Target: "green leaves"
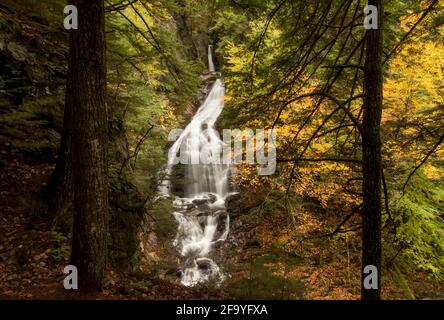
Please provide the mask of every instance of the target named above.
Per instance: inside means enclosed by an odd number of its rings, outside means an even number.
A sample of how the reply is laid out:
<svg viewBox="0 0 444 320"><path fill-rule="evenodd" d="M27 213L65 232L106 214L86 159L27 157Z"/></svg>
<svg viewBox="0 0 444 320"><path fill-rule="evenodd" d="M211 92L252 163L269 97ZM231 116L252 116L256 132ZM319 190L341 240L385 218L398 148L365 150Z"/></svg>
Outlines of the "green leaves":
<svg viewBox="0 0 444 320"><path fill-rule="evenodd" d="M444 202L444 191L440 186L441 181L434 181L427 178L425 174L422 172L412 180L411 185L402 196L394 199L391 204L394 214L394 218L398 225L398 229L397 235L401 243L405 248L401 254L401 259L404 267L411 270L418 268L426 271L433 275L437 280L444 280L444 218L443 214Z"/></svg>

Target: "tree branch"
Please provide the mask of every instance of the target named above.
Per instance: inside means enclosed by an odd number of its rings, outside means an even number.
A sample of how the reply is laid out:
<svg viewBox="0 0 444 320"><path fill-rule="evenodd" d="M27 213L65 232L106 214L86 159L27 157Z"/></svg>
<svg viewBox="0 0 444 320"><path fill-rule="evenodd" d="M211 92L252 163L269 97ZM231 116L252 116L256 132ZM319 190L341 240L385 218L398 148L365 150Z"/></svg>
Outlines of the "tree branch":
<svg viewBox="0 0 444 320"><path fill-rule="evenodd" d="M382 170L382 180L384 196L384 202L385 206L389 221L392 223L394 230L395 238L396 240L397 231L397 227L395 222L392 216L390 211L389 206L388 190L383 169Z"/></svg>
<svg viewBox="0 0 444 320"><path fill-rule="evenodd" d="M415 173L427 160L436 150L443 141L444 139L444 134L442 134L440 138L437 142L427 154L424 158L419 164L419 165L415 167L415 168L409 175L406 181L403 186L402 190L404 191L411 178Z"/></svg>
<svg viewBox="0 0 444 320"><path fill-rule="evenodd" d="M360 65L350 64L346 65L341 65L323 66L320 68L331 68L335 69L346 68L356 68L362 71L364 71L364 67Z"/></svg>
<svg viewBox="0 0 444 320"><path fill-rule="evenodd" d="M252 83L255 60L257 53L259 50L263 40L268 30L269 26L275 15L277 13L287 0L282 0L274 10L268 16L265 28L262 32L255 50L254 51L251 64L250 77Z"/></svg>
<svg viewBox="0 0 444 320"><path fill-rule="evenodd" d="M290 100L286 102L279 112L278 116L275 121L272 127L274 127L281 114L286 107L290 104L299 100L309 97L317 96L321 96L330 100L333 102L341 109L346 113L349 118L362 134L362 127L357 120L353 115L350 110L349 110L344 106L352 101L364 97L363 93L348 99L342 103L337 99L328 93L324 92L313 92L311 93L304 94Z"/></svg>
<svg viewBox="0 0 444 320"><path fill-rule="evenodd" d="M148 135L153 128L154 126L154 124L152 124L138 142L132 155L126 158L122 164L120 169L119 174L120 176L122 173L123 169L130 159L136 157L144 140Z"/></svg>
<svg viewBox="0 0 444 320"><path fill-rule="evenodd" d="M387 55L384 61L383 62L383 66L397 50L404 42L408 37L415 29L433 8L434 6L438 1L439 0L433 0L433 1L429 7L424 11L422 15L418 20L407 33L403 36L399 42Z"/></svg>
<svg viewBox="0 0 444 320"><path fill-rule="evenodd" d="M331 158L302 158L288 159L282 158L284 159L279 159L275 160L279 163L290 162L345 162L361 164L362 162L361 160L357 159L351 159Z"/></svg>
<svg viewBox="0 0 444 320"><path fill-rule="evenodd" d="M330 233L317 236L303 238L301 241L318 238L329 237L341 232L341 230L342 226L362 208L362 204L353 209L343 220L335 229L335 230ZM360 224L357 229L353 228L345 231L354 231L360 228L361 228Z"/></svg>
<svg viewBox="0 0 444 320"><path fill-rule="evenodd" d="M109 5L105 10L106 13L117 11L121 10L133 4L134 3L140 1L138 0L130 0L132 1L127 0L124 0L120 2L115 4ZM128 1L128 3L124 3L127 2Z"/></svg>

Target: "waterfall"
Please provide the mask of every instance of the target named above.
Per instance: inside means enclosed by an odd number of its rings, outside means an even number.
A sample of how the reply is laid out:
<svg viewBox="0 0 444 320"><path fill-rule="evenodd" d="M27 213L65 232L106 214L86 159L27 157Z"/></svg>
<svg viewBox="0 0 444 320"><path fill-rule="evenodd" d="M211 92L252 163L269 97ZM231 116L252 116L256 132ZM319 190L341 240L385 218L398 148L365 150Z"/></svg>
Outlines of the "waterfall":
<svg viewBox="0 0 444 320"><path fill-rule="evenodd" d="M213 61L212 54L212 50L213 46L211 45L209 45L208 48L208 67L210 72L215 72L215 67Z"/></svg>
<svg viewBox="0 0 444 320"><path fill-rule="evenodd" d="M229 195L228 178L230 169L229 165L221 164L221 156L223 144L214 126L224 106L224 99L225 89L222 79L216 79L207 97L190 122L177 139L168 152L168 163L165 172L166 177L161 184L160 193L165 196L172 195L172 188L175 181L168 178L172 173L175 166L180 158L184 184L183 196L174 198L175 211L173 215L178 223L178 229L174 244L182 257L181 274L181 283L186 286L192 286L202 282L212 280L217 283L223 281L224 276L214 259L214 248L216 244L225 240L228 234L230 218L225 206L225 199ZM208 46L209 72L215 72L212 56L212 46Z"/></svg>

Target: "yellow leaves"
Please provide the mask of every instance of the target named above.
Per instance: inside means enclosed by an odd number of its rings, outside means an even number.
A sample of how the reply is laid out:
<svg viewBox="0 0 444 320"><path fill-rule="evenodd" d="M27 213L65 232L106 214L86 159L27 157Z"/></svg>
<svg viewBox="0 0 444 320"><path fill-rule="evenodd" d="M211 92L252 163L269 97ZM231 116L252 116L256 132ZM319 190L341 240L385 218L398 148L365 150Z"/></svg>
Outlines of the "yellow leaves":
<svg viewBox="0 0 444 320"><path fill-rule="evenodd" d="M444 89L443 85L444 73L444 42L435 39L416 37L416 42L411 41L404 44L390 62L388 73L384 85L384 97L383 128L389 132L397 128L398 143L389 139L384 144L384 153L388 159L394 158L393 164L402 167L403 161L398 161L401 154L404 159L417 159L419 154L423 152L424 147L415 142L419 138L426 142L431 138L428 134L423 132L427 128L431 129L436 125L437 107L444 104ZM412 15L402 20L403 25L418 18ZM403 140L412 142L408 144L398 142Z"/></svg>
<svg viewBox="0 0 444 320"><path fill-rule="evenodd" d="M233 100L233 97L229 96L230 95L226 95L222 97L224 98L223 99L225 103L228 103Z"/></svg>
<svg viewBox="0 0 444 320"><path fill-rule="evenodd" d="M396 116L401 117L410 114L412 115L423 110L444 102L444 98L442 85L444 77L444 44L437 41L422 41L424 42L406 44L401 51L390 64L389 71L389 75L386 79L384 86L385 110L384 121L389 120Z"/></svg>
<svg viewBox="0 0 444 320"><path fill-rule="evenodd" d="M177 125L177 121L178 121L176 114L175 116L175 111L173 107L172 106L165 103L164 104L162 109L163 109L162 115L159 118L159 123L158 123L161 127L161 128L165 130L169 130L173 127Z"/></svg>
<svg viewBox="0 0 444 320"><path fill-rule="evenodd" d="M398 109L403 106L406 106L410 112L414 112L421 108L438 102L443 100L443 90L442 85L444 77L444 47L443 43L438 41L426 40L427 41L414 42L404 45L399 53L390 64L389 72L390 76L385 79L387 79L384 85L384 96L390 107ZM399 110L404 112L404 109Z"/></svg>
<svg viewBox="0 0 444 320"><path fill-rule="evenodd" d="M423 165L422 170L423 172L427 177L428 178L432 180L440 180L444 178L444 170L435 166L434 166L429 162L427 162Z"/></svg>
<svg viewBox="0 0 444 320"><path fill-rule="evenodd" d="M234 73L243 72L245 71L246 66L250 64L252 60L253 54L251 51L246 49L244 45L236 45L232 42L228 42L227 49L227 54L226 58L228 62L228 67L227 65L228 70Z"/></svg>

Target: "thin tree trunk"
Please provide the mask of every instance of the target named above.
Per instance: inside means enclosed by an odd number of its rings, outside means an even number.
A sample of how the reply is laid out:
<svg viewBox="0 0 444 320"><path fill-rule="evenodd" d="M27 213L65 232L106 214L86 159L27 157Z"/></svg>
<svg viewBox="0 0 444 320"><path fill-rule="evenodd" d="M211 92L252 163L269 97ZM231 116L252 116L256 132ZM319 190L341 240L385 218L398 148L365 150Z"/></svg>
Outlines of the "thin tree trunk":
<svg viewBox="0 0 444 320"><path fill-rule="evenodd" d="M198 59L198 53L196 45L193 38L192 30L189 28L186 13L185 14L186 5L185 1L181 0L176 0L176 3L180 9L179 13L173 10L172 14L175 19L178 30L178 34L181 40L187 45L186 49L192 59Z"/></svg>
<svg viewBox="0 0 444 320"><path fill-rule="evenodd" d="M52 175L48 186L49 204L49 210L53 219L52 226L56 227L69 225L70 229L72 225L72 218L74 193L73 186L72 157L72 150L71 146L72 130L73 104L70 100L72 96L72 90L70 88L72 81L67 81L65 100L64 117L62 135L56 167ZM68 72L67 79L71 78L69 69ZM66 220L67 224L64 223Z"/></svg>
<svg viewBox="0 0 444 320"><path fill-rule="evenodd" d="M375 300L380 299L381 255L381 152L380 126L382 110L382 99L383 95L382 88L383 84L382 71L382 36L383 0L369 0L367 4L376 6L378 10L378 29L371 29L366 31L366 56L364 78L364 92L365 96L364 101L362 146L363 152L363 183L362 187L363 193L363 218L362 251L363 249L362 268L361 297L364 300ZM378 272L378 284L377 289L366 289L363 284L366 276L363 272L365 266L372 265L376 267Z"/></svg>
<svg viewBox="0 0 444 320"><path fill-rule="evenodd" d="M72 108L72 147L74 182L74 221L71 263L77 267L79 280L79 289L85 291L101 290L107 259L108 210L107 134L107 112L105 100L106 86L105 41L104 22L104 5L103 0L75 0L71 3L77 7L79 16L78 24L79 30L70 30L70 51L68 87L70 89L67 105Z"/></svg>

